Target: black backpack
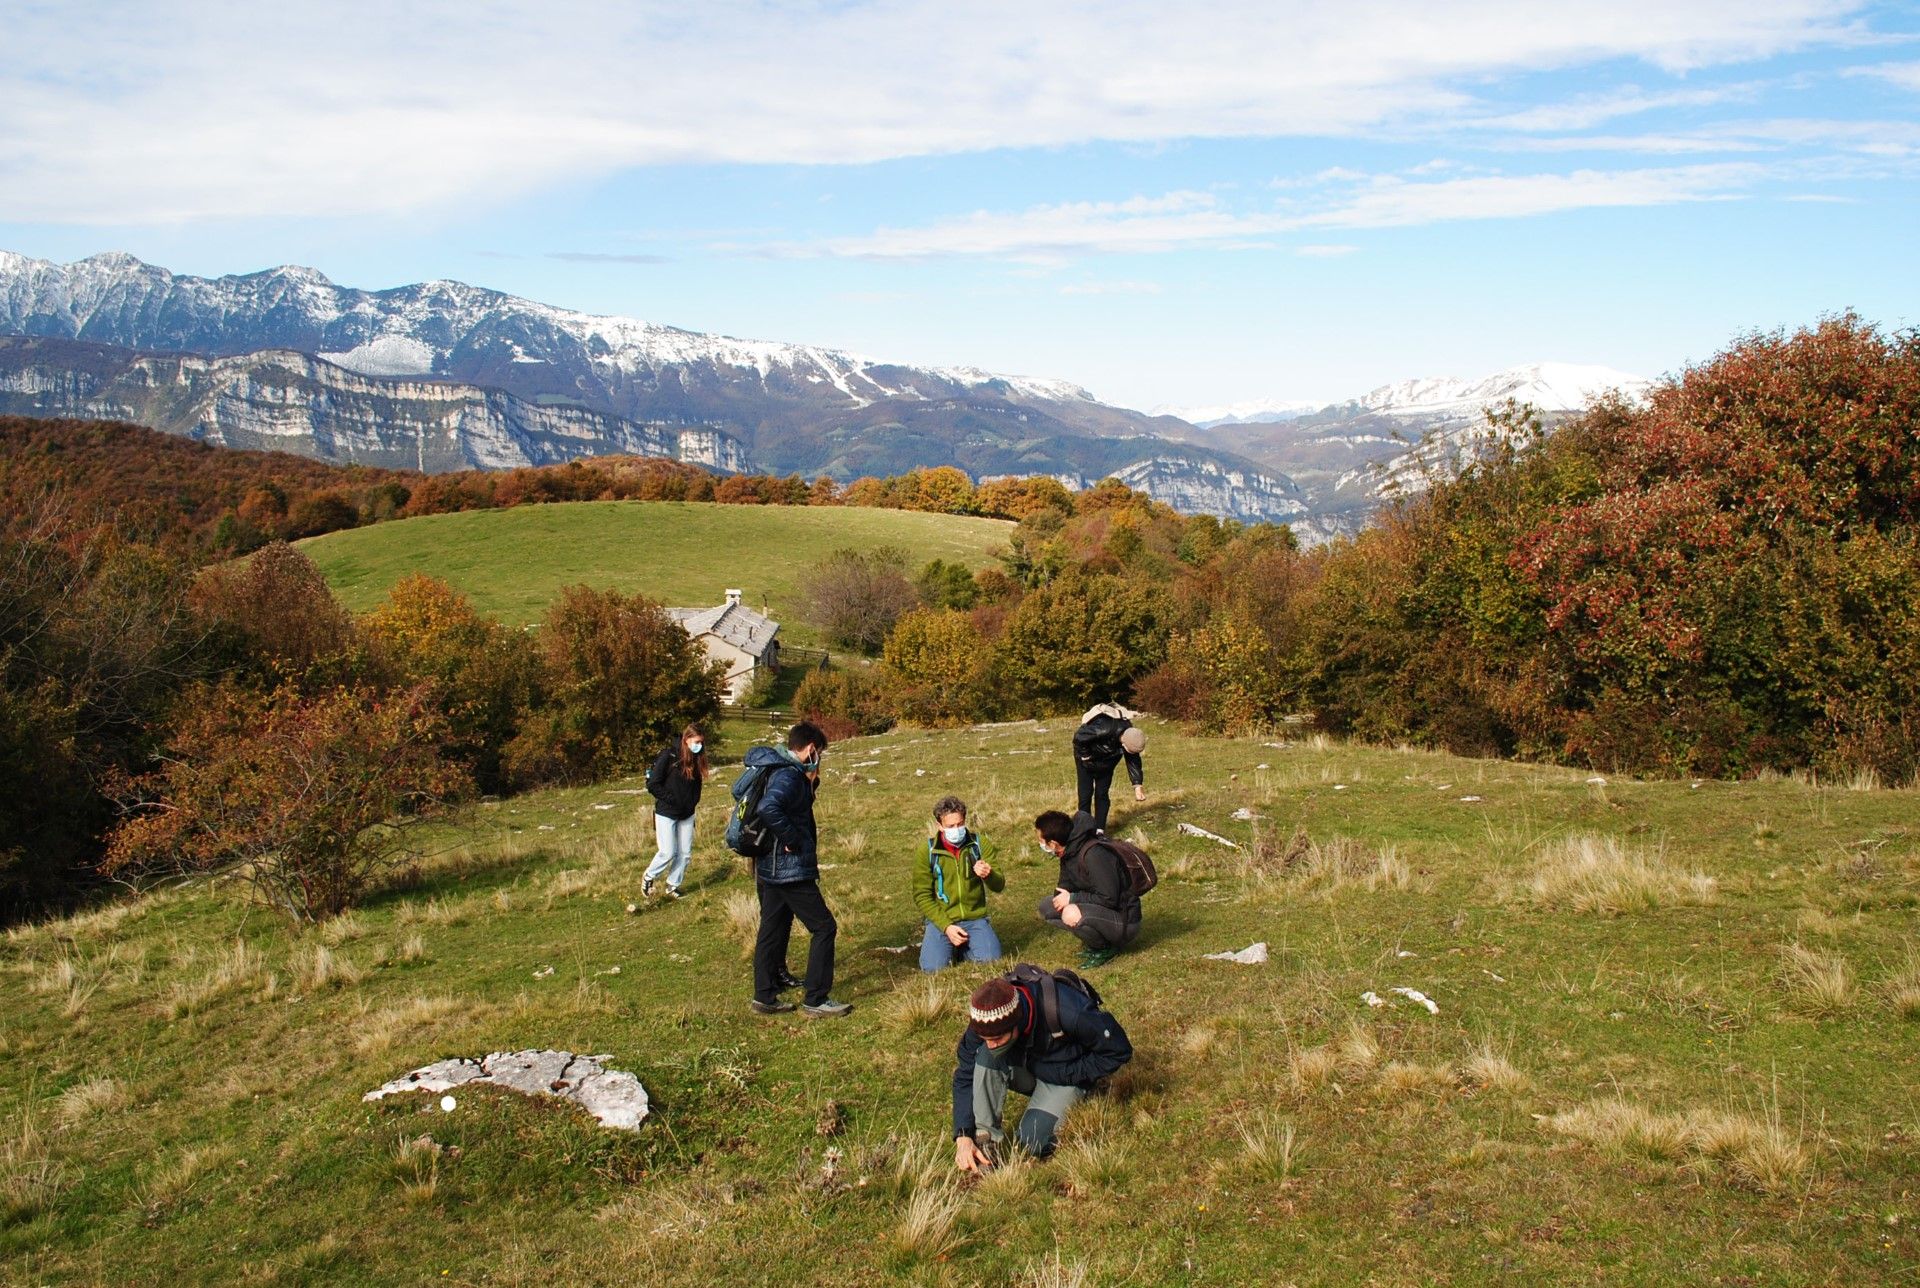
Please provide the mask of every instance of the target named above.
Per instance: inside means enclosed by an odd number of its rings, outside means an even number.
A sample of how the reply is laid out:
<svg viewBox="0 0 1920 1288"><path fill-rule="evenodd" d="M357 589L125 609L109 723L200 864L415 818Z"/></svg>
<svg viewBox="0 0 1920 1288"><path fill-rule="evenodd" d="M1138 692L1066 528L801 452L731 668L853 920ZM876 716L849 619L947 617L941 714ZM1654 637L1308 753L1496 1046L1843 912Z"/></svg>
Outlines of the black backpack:
<svg viewBox="0 0 1920 1288"><path fill-rule="evenodd" d="M1064 984L1085 996L1092 1007L1098 1009L1103 1002L1095 987L1070 969L1062 968L1051 972L1029 963L1018 963L1003 975L1009 983L1025 987L1040 999L1042 1016L1048 1032L1054 1039L1063 1036L1058 1005L1058 988Z"/></svg>
<svg viewBox="0 0 1920 1288"><path fill-rule="evenodd" d="M1137 898L1152 890L1158 883L1157 871L1150 857L1142 848L1127 841L1102 834L1089 844L1102 845L1117 857L1127 881L1128 893Z"/></svg>
<svg viewBox="0 0 1920 1288"><path fill-rule="evenodd" d="M742 774L734 783L731 790L736 802L725 831L724 842L729 850L743 857L757 859L772 853L776 840L774 833L758 820L758 811L771 769L766 766L754 766Z"/></svg>

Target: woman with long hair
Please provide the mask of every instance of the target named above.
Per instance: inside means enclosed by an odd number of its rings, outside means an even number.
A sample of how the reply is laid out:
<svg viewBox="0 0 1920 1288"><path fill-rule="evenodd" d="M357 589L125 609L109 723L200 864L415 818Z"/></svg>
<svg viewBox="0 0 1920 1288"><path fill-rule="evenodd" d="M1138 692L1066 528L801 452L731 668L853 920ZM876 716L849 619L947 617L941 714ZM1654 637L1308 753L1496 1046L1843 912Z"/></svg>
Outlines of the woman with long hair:
<svg viewBox="0 0 1920 1288"><path fill-rule="evenodd" d="M705 733L698 725L687 725L676 742L663 750L647 773L646 786L655 799L655 820L658 845L656 855L643 874L643 897L651 897L660 878L665 875L667 895L679 899L693 844L694 816L709 769L705 752Z"/></svg>

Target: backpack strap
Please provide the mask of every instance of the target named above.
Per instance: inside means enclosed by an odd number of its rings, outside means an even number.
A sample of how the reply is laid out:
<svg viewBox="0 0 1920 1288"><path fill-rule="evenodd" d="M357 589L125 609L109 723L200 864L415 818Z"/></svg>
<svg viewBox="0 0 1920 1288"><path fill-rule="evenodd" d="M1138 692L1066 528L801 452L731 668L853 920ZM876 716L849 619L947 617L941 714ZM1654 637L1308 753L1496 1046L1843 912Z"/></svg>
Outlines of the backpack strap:
<svg viewBox="0 0 1920 1288"><path fill-rule="evenodd" d="M936 900L943 905L947 902L944 891L944 878L939 859L939 838L931 836L928 840L928 861L932 872Z"/></svg>

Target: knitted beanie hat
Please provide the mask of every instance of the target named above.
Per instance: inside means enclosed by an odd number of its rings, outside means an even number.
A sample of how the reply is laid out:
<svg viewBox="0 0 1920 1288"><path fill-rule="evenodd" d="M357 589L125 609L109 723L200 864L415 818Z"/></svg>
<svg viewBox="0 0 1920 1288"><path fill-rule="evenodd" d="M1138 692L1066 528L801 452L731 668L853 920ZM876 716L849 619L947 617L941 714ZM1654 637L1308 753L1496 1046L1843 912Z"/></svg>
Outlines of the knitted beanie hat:
<svg viewBox="0 0 1920 1288"><path fill-rule="evenodd" d="M1126 752L1137 754L1143 750L1146 744L1145 733L1136 727L1130 727L1122 732L1120 739L1121 746Z"/></svg>
<svg viewBox="0 0 1920 1288"><path fill-rule="evenodd" d="M970 1027L984 1039L996 1038L1014 1031L1018 1025L1018 995L1012 985L1003 978L994 978L981 985L971 996L969 1005Z"/></svg>

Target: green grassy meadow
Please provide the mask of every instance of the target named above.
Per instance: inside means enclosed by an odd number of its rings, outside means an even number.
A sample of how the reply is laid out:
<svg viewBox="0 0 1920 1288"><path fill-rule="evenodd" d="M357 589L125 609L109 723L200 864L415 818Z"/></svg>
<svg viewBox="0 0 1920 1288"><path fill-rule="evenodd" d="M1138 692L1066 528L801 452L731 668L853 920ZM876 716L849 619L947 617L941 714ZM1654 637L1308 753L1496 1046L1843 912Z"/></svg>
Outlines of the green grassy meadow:
<svg viewBox="0 0 1920 1288"><path fill-rule="evenodd" d="M249 906L239 882L193 883L8 934L0 945L0 1279L13 1283L1282 1284L1911 1284L1920 1265L1920 874L1915 795L1802 782L1593 782L1585 772L1317 742L1200 739L1152 727L1146 805L1116 801L1115 830L1144 837L1164 871L1137 948L1092 974L1139 1053L1110 1094L1076 1111L1056 1159L960 1186L949 1173L948 1073L976 969L919 975L907 875L933 798L954 789L1001 848L1010 888L992 913L1019 958L1070 965L1076 946L1041 931L1031 911L1054 877L1027 824L1037 810L1070 802L1069 726L1058 722L857 739L833 748L820 800L825 891L841 922L837 994L857 1008L838 1022L748 1013L752 880L717 844L726 793L716 785L702 807L688 899L625 913L652 845L649 812L635 779L475 805L438 830L417 872L344 920L300 932ZM603 1130L570 1106L470 1088L448 1114L423 1095L363 1104L361 1093L433 1059L534 1046L604 1054L645 1081L657 1111L636 1136ZM1265 966L1202 959L1259 940L1273 951ZM457 519L566 521L546 508ZM1220 834L1239 849L1177 831L1183 821ZM416 523L353 535L399 539ZM1438 1014L1389 991L1419 989Z"/></svg>
<svg viewBox="0 0 1920 1288"><path fill-rule="evenodd" d="M718 604L727 587L740 587L751 606L768 605L790 643L815 643L795 611L798 586L806 571L837 549L894 546L911 552L914 567L936 558L980 568L1005 544L1013 525L1004 521L869 508L740 506L708 503L624 501L547 504L423 517L337 532L301 543L343 603L356 612L373 608L400 577L418 571L441 578L468 596L479 610L514 625L537 621L561 586L580 583L647 595L679 607Z"/></svg>

